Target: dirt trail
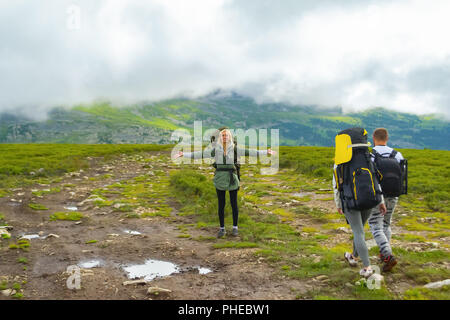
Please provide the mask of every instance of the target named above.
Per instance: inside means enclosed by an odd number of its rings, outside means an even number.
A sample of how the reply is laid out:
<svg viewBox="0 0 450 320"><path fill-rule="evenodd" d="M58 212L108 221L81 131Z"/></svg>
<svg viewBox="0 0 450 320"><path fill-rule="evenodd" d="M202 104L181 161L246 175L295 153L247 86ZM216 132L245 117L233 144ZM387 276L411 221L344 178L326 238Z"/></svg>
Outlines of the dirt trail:
<svg viewBox="0 0 450 320"><path fill-rule="evenodd" d="M91 169L64 176L62 181L49 185L37 185L19 190L12 196L0 198L0 207L8 224L12 227L10 243L15 243L22 235L37 234L42 238L31 239L29 250L9 249L4 239L0 261L0 280L22 284L22 292L25 299L292 299L316 286L316 282L285 279L264 262L256 260L252 253L254 249L212 249L211 241L196 241L192 239L199 236L210 237L215 235L208 231L192 228L189 232L193 238L180 238L179 226L194 222L189 216L178 216L173 200L169 196L166 202L173 207L170 217L149 217L138 219L123 218L124 213L109 207L98 207L89 202L84 202L95 189L146 174L153 170L163 169L167 176L175 167L156 160L160 155L169 156L163 152L151 152L143 155L144 158L156 158L149 169L137 156L122 156L106 164L91 158ZM145 285L123 285L129 280L123 268L132 264L142 264L149 259L168 261L177 265L180 272L164 278L157 278ZM69 276L67 267L98 259L99 266L81 270L81 290L70 290L65 282ZM79 221L50 221L49 214L59 211L68 211L70 207L75 207L86 217ZM171 293L156 296L147 294L149 285L170 289ZM62 191L38 197L31 192L57 187ZM38 211L29 208L28 203L40 203L50 210ZM201 275L196 267L208 268L211 272ZM27 258L27 264L19 263L18 258ZM113 175L100 179L92 179L109 173ZM128 234L127 230L137 231L141 234ZM10 299L5 297L0 294L0 299ZM86 243L95 239L96 243ZM45 237L52 234L57 236Z"/></svg>

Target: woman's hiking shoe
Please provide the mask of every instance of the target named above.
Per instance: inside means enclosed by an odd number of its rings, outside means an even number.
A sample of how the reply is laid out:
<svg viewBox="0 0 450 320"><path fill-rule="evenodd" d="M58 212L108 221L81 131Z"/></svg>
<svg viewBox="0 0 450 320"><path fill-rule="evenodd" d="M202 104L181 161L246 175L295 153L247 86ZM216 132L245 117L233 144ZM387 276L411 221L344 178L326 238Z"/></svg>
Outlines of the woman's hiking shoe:
<svg viewBox="0 0 450 320"><path fill-rule="evenodd" d="M396 258L392 255L391 255L385 258L384 257L382 269L383 272L387 272L391 270L397 263L397 262Z"/></svg>
<svg viewBox="0 0 450 320"><path fill-rule="evenodd" d="M370 266L365 268L364 268L360 270L360 275L364 277L365 278L369 278L373 273L374 275L374 271Z"/></svg>
<svg viewBox="0 0 450 320"><path fill-rule="evenodd" d="M219 229L219 231L217 237L220 238L224 237L226 233L225 230L226 229Z"/></svg>
<svg viewBox="0 0 450 320"><path fill-rule="evenodd" d="M344 256L347 261L351 267L356 267L358 263L356 259L355 259L351 253L345 252Z"/></svg>
<svg viewBox="0 0 450 320"><path fill-rule="evenodd" d="M232 232L232 236L238 236L238 229L237 228L233 228Z"/></svg>

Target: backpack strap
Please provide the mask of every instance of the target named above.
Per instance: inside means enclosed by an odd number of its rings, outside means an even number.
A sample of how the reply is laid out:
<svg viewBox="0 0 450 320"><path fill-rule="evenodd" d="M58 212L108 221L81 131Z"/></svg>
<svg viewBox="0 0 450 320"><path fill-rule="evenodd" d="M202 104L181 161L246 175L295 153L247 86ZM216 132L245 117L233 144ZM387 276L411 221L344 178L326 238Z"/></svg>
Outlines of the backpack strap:
<svg viewBox="0 0 450 320"><path fill-rule="evenodd" d="M395 158L398 152L396 150L392 150L392 151L389 156L389 158Z"/></svg>
<svg viewBox="0 0 450 320"><path fill-rule="evenodd" d="M378 157L381 157L381 154L379 153L373 148L371 153L371 157L372 155L374 159L377 160Z"/></svg>

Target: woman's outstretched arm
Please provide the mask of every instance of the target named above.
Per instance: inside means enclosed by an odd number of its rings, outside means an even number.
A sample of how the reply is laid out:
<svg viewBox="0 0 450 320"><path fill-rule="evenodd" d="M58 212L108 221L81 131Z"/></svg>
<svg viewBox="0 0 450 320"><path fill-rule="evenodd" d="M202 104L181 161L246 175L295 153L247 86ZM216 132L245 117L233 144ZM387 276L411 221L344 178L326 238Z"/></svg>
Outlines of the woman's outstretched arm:
<svg viewBox="0 0 450 320"><path fill-rule="evenodd" d="M269 148L268 150L265 150L247 149L237 148L238 155L242 154L246 156L250 156L255 157L259 155L265 155L269 154L272 155L277 153Z"/></svg>
<svg viewBox="0 0 450 320"><path fill-rule="evenodd" d="M209 158L213 157L213 148L208 148L206 149L201 151L191 152L185 152L179 151L179 152L175 157L175 158L182 157L194 159Z"/></svg>

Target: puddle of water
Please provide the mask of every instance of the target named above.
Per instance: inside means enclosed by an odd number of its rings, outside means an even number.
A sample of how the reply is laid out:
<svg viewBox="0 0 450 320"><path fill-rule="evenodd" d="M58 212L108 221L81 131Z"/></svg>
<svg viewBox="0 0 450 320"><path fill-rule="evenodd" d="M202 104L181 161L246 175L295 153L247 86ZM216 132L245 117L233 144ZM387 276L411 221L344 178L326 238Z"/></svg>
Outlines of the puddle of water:
<svg viewBox="0 0 450 320"><path fill-rule="evenodd" d="M82 262L79 263L78 266L84 269L94 268L99 267L102 265L102 261L101 260L97 260L93 259L95 260L90 260Z"/></svg>
<svg viewBox="0 0 450 320"><path fill-rule="evenodd" d="M22 203L14 202L8 202L8 204L7 205L15 207L16 206L20 206L21 204Z"/></svg>
<svg viewBox="0 0 450 320"><path fill-rule="evenodd" d="M34 239L40 238L41 237L37 234L31 234L27 235L22 235L21 238L29 240Z"/></svg>
<svg viewBox="0 0 450 320"><path fill-rule="evenodd" d="M141 233L137 231L129 230L124 230L125 233L133 235L141 235Z"/></svg>
<svg viewBox="0 0 450 320"><path fill-rule="evenodd" d="M211 272L212 272L212 270L208 268L201 267L197 267L197 268L199 272L199 274L207 274Z"/></svg>
<svg viewBox="0 0 450 320"><path fill-rule="evenodd" d="M178 266L170 262L148 259L150 260L146 260L145 264L137 265L133 265L126 267L122 267L127 273L128 279L135 279L144 277L144 279L149 281L154 279L158 277L163 277L168 276L175 273L181 272Z"/></svg>
<svg viewBox="0 0 450 320"><path fill-rule="evenodd" d="M68 207L63 207L66 209L72 211L76 211L79 209L75 206L66 206Z"/></svg>

